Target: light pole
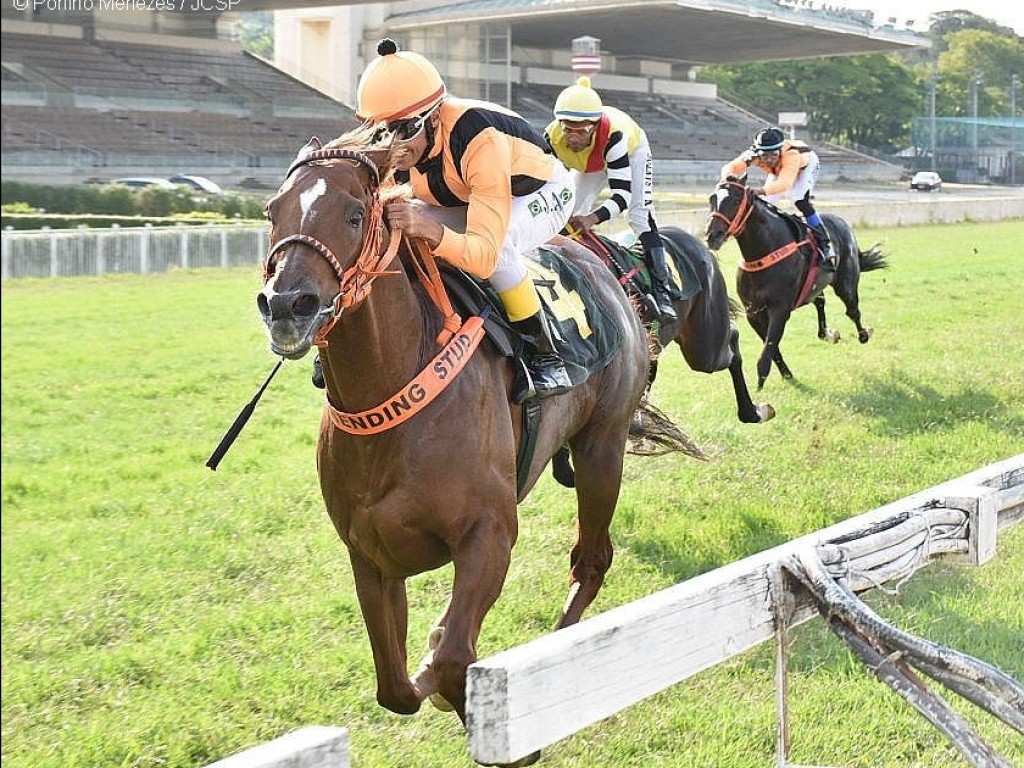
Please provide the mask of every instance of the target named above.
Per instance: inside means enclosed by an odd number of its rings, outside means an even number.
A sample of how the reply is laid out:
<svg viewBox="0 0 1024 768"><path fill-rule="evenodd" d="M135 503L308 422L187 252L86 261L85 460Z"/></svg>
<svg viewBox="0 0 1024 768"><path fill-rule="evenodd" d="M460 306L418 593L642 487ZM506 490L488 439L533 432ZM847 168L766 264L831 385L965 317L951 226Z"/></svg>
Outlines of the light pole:
<svg viewBox="0 0 1024 768"><path fill-rule="evenodd" d="M1011 78L1010 101L1011 110L1010 131L1010 164L1009 183L1013 186L1016 182L1016 176L1015 167L1017 122L1016 107L1016 93L1020 83L1020 78L1018 74L1013 74Z"/></svg>
<svg viewBox="0 0 1024 768"><path fill-rule="evenodd" d="M930 170L935 171L937 167L936 152L937 139L936 134L936 91L937 83L939 78L937 74L933 71L928 80L929 88L929 105L930 127Z"/></svg>
<svg viewBox="0 0 1024 768"><path fill-rule="evenodd" d="M978 141L977 128L978 106L978 88L983 82L983 71L979 69L974 69L971 85L971 146L977 155Z"/></svg>

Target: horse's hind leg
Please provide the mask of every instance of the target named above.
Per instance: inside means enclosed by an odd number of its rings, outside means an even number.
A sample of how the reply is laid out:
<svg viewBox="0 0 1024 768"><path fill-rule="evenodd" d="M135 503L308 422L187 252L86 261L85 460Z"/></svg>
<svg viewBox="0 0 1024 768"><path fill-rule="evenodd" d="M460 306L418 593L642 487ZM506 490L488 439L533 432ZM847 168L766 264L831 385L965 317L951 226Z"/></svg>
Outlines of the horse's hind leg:
<svg viewBox="0 0 1024 768"><path fill-rule="evenodd" d="M819 295L813 301L817 314L817 338L828 341L832 343L837 343L840 339L840 335L838 331L831 330L827 327L827 323L825 309L825 301L824 297Z"/></svg>
<svg viewBox="0 0 1024 768"><path fill-rule="evenodd" d="M577 538L570 555L570 590L558 625L559 629L576 623L599 592L606 574L612 563L613 551L609 530L620 490L625 440L605 433L588 437L579 434L573 441L573 461L576 471L578 522Z"/></svg>
<svg viewBox="0 0 1024 768"><path fill-rule="evenodd" d="M858 341L862 344L867 343L873 334L873 329L868 327L864 327L861 322L861 314L859 308L859 293L856 285L840 289L838 286L835 291L845 305L847 317L853 322L857 329L858 335Z"/></svg>

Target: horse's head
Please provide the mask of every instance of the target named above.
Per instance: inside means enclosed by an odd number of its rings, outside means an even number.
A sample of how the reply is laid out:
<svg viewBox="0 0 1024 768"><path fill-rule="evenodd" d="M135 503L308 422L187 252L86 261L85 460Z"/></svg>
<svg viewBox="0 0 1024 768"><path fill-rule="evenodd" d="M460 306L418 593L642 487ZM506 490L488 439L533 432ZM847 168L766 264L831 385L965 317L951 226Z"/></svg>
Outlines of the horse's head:
<svg viewBox="0 0 1024 768"><path fill-rule="evenodd" d="M753 210L752 195L745 183L745 178L730 176L718 183L714 192L709 198L710 213L705 233L707 245L712 251L717 251L730 236L737 235L742 232L748 218Z"/></svg>
<svg viewBox="0 0 1024 768"><path fill-rule="evenodd" d="M381 174L376 161L383 156L364 141L363 151L350 148L349 135L323 147L314 137L298 154L277 194L267 203L266 212L271 224L270 245L264 265L264 286L256 297L272 352L295 360L306 354L313 344L320 343L342 311L365 297L375 273L384 235L381 204L377 192Z"/></svg>

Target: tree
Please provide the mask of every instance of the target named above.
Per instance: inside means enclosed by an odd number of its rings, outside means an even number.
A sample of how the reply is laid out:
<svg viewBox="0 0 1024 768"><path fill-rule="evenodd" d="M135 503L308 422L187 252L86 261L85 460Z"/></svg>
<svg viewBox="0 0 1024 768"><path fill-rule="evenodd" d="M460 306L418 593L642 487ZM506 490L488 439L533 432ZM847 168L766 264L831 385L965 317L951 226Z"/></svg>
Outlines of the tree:
<svg viewBox="0 0 1024 768"><path fill-rule="evenodd" d="M727 97L735 93L741 101L758 105L759 111L774 115L781 111L805 111L809 113L812 132L818 139L865 147L881 152L891 152L905 146L913 117L921 112L923 104L923 92L913 71L896 57L875 54L871 55L745 65L706 67L701 73L701 78L719 85Z"/></svg>
<svg viewBox="0 0 1024 768"><path fill-rule="evenodd" d="M274 50L274 32L273 13L266 11L243 13L241 20L238 25L238 34L243 48L266 59L272 58Z"/></svg>
<svg viewBox="0 0 1024 768"><path fill-rule="evenodd" d="M945 35L945 50L938 56L937 69L940 78L941 112L946 115L965 116L970 113L970 96L974 79L979 75L982 82L978 89L978 114L984 116L1010 114L1010 84L1014 74L1024 75L1024 41L1020 37L976 29L964 29Z"/></svg>

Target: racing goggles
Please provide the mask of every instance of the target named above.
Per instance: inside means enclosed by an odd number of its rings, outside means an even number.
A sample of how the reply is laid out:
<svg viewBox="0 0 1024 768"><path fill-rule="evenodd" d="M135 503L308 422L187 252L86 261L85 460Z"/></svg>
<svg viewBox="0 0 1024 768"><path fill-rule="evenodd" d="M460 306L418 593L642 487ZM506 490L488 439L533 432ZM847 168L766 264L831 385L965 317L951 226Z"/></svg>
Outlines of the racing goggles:
<svg viewBox="0 0 1024 768"><path fill-rule="evenodd" d="M418 137L423 131L427 122L434 110L431 110L415 118L410 118L387 123L388 130L393 134L394 140L401 142L408 142Z"/></svg>
<svg viewBox="0 0 1024 768"><path fill-rule="evenodd" d="M563 132L567 134L578 135L589 135L595 129L597 124L594 122L576 122L560 120L560 126Z"/></svg>

